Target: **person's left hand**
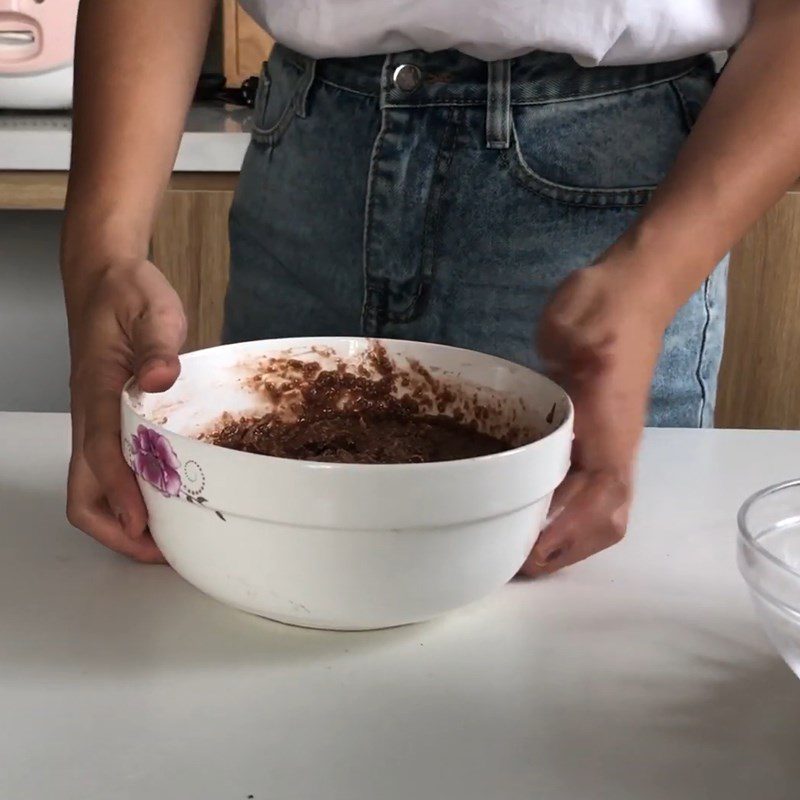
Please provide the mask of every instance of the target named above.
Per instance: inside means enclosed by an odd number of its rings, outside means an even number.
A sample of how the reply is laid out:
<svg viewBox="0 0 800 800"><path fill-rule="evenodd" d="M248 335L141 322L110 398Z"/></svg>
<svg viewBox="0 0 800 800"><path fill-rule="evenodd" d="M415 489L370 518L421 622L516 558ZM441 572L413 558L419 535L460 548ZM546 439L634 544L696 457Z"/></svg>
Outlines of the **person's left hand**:
<svg viewBox="0 0 800 800"><path fill-rule="evenodd" d="M575 406L575 436L570 474L555 494L547 527L543 530L521 572L530 577L550 573L588 557L620 541L626 529L632 490L633 467L647 412L650 386L668 317L663 307L665 299L630 265L608 260L576 272L559 288L548 307L539 330L538 347L552 377L568 392Z"/></svg>

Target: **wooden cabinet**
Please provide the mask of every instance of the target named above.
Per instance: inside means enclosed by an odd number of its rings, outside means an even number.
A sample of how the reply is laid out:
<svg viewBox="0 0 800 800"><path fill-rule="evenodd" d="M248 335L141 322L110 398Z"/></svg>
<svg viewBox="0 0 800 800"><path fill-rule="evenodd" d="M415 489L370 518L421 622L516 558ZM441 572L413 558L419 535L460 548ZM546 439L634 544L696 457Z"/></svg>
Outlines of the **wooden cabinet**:
<svg viewBox="0 0 800 800"><path fill-rule="evenodd" d="M185 351L208 347L219 343L223 314L223 306L228 277L229 257L227 219L238 175L234 173L202 173L182 172L173 175L156 219L151 248L153 258L179 294L186 310L188 327ZM0 209L29 210L58 210L63 208L66 193L67 172L0 171Z"/></svg>
<svg viewBox="0 0 800 800"><path fill-rule="evenodd" d="M730 271L726 339L717 410L717 427L800 429L800 185L760 220L734 251Z"/></svg>
<svg viewBox="0 0 800 800"><path fill-rule="evenodd" d="M229 85L237 86L250 76L259 74L261 65L268 57L274 41L242 9L236 0L222 0L223 22L223 54L225 75Z"/></svg>
<svg viewBox="0 0 800 800"><path fill-rule="evenodd" d="M165 274L182 299L187 315L187 336L184 350L189 351L219 345L223 316L223 308L229 273L228 216L238 175L227 173L175 173L172 179L156 220L151 246L153 260Z"/></svg>

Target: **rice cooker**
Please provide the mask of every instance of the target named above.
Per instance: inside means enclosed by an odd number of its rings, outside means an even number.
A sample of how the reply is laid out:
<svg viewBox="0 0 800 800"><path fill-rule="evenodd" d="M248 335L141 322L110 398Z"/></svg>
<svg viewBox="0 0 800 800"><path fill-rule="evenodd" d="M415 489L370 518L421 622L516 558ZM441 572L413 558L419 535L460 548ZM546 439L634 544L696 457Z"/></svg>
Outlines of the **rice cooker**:
<svg viewBox="0 0 800 800"><path fill-rule="evenodd" d="M73 68L75 33L79 0L0 0L0 109L62 109L72 107Z"/></svg>

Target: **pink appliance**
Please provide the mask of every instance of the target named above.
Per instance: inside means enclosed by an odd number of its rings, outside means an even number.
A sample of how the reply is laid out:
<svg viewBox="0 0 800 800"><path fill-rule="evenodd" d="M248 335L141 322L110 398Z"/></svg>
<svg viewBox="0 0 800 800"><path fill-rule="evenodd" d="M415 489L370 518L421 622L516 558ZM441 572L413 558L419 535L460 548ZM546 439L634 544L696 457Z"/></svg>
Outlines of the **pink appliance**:
<svg viewBox="0 0 800 800"><path fill-rule="evenodd" d="M72 103L73 63L76 22L79 0L0 0L0 109L61 109L70 107Z"/></svg>

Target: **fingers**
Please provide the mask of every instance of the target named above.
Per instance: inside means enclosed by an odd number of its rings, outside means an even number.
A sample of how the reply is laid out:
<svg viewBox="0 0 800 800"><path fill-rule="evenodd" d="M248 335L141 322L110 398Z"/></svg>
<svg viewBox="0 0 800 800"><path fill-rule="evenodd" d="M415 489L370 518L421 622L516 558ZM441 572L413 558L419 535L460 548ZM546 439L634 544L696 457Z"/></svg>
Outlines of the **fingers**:
<svg viewBox="0 0 800 800"><path fill-rule="evenodd" d="M109 507L127 536L136 539L145 535L147 520L146 509L134 477L121 453L120 408L120 393L130 374L132 361L141 388L147 391L166 391L177 379L180 369L178 354L185 337L186 325L180 301L170 287L159 286L159 291L151 293L149 300L130 322L129 340L133 358L120 359L97 331L92 338L93 346L88 350L86 362L92 366L92 373L82 372L80 389L85 426L83 452Z"/></svg>
<svg viewBox="0 0 800 800"><path fill-rule="evenodd" d="M135 479L121 452L120 395L127 380L135 373L144 391L156 392L168 389L177 378L180 370L178 354L186 336L186 323L179 297L160 271L150 262L123 263L104 271L82 295L84 304L79 315L74 304L71 319L73 368L72 379L73 449L68 488L68 517L73 524L113 549L142 561L162 561L161 555L147 530L147 512Z"/></svg>
<svg viewBox="0 0 800 800"><path fill-rule="evenodd" d="M79 453L74 455L70 467L68 486L67 517L71 524L113 550L143 563L164 563L164 559L157 546L148 532L142 532L132 537L112 512L105 499L103 490L85 460Z"/></svg>
<svg viewBox="0 0 800 800"><path fill-rule="evenodd" d="M551 367L559 371L563 369L573 376L580 371L600 368L613 350L615 335L614 327L602 323L603 296L593 290L594 277L591 267L573 273L560 287L548 305L538 332L537 346L540 354Z"/></svg>
<svg viewBox="0 0 800 800"><path fill-rule="evenodd" d="M120 394L130 374L127 364L114 357L113 353L99 348L88 354L87 361L94 368L90 374L84 370L79 378L82 408L85 425L82 447L84 457L118 525L129 539L146 538L147 512L135 479L121 453ZM146 391L164 391L174 383L180 371L178 353L185 336L185 321L179 303L150 304L133 322L131 344L140 386ZM108 532L101 519L94 513L90 522Z"/></svg>
<svg viewBox="0 0 800 800"><path fill-rule="evenodd" d="M630 499L630 487L627 481L611 473L599 473L577 472L570 476L554 499L550 522L543 530L521 572L534 577L556 571L586 558L621 541L625 533Z"/></svg>
<svg viewBox="0 0 800 800"><path fill-rule="evenodd" d="M85 480L84 467L90 470L108 509L128 537L134 539L144 536L147 523L147 513L134 477L121 452L120 393L130 374L123 354L117 353L103 340L101 329L93 333L93 345L87 351L82 365L73 377L73 461L78 477L84 480L77 485L83 490L81 497L85 500L93 500L96 511L97 499L86 494L91 485Z"/></svg>
<svg viewBox="0 0 800 800"><path fill-rule="evenodd" d="M178 355L186 337L186 321L179 302L170 300L162 305L151 305L133 321L132 340L134 355L134 368L139 386L146 392L164 392L172 386L180 373L180 365Z"/></svg>
<svg viewBox="0 0 800 800"><path fill-rule="evenodd" d="M606 264L598 264L574 272L557 291L543 315L538 338L539 350L553 377L568 391L574 406L574 441L572 461L574 471L557 494L549 523L541 534L522 572L533 575L555 571L620 541L626 529L632 470L647 413L650 386L665 326L663 320L642 302L634 273Z"/></svg>
<svg viewBox="0 0 800 800"><path fill-rule="evenodd" d="M83 376L81 399L74 404L73 455L70 477L70 502L74 515L80 515L78 508L81 501L96 512L102 498L105 509L129 539L138 539L145 535L147 523L147 512L134 477L121 452L121 427L119 400L121 387L128 373L118 366L98 358L96 376Z"/></svg>
<svg viewBox="0 0 800 800"><path fill-rule="evenodd" d="M550 526L557 518L561 516L566 509L586 487L588 476L585 472L578 470L573 467L573 471L570 472L567 477L554 493L545 527ZM574 462L574 446L573 448L573 464Z"/></svg>
<svg viewBox="0 0 800 800"><path fill-rule="evenodd" d="M612 385L608 386L603 379L581 386L573 395L575 407L575 439L572 458L575 471L570 474L554 496L549 523L542 532L522 572L531 576L550 573L588 557L620 541L624 536L631 497L633 464L643 423L644 400L634 403L626 402Z"/></svg>

